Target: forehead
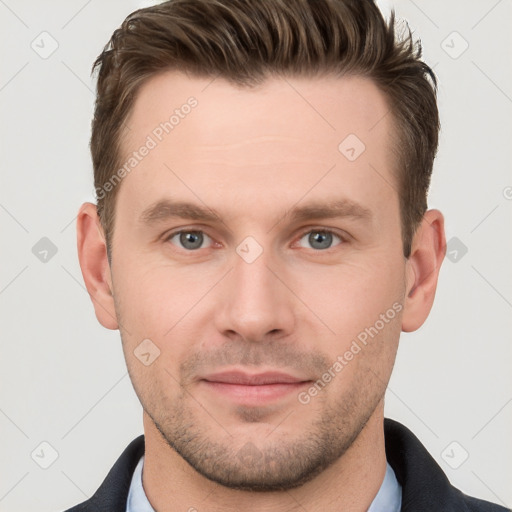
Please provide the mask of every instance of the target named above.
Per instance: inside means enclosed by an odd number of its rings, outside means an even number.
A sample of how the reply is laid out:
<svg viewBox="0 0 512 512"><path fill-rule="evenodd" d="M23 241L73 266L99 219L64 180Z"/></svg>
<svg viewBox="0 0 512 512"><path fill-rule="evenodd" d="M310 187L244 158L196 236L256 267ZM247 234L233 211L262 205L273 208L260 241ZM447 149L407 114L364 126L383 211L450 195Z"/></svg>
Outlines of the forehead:
<svg viewBox="0 0 512 512"><path fill-rule="evenodd" d="M298 137L325 146L333 140L337 141L348 133L355 133L363 142L374 143L376 138L371 135L375 128L380 127L375 133L377 137L388 129L391 118L384 119L389 111L384 95L371 80L359 76L306 78L292 77L273 77L254 87L239 87L222 78L195 78L176 71L167 71L153 77L144 83L138 92L134 105L125 125L128 129L124 132L125 147L138 142L146 135L152 133L163 123L171 121L173 143L188 142L189 128L193 129L195 139L200 143L224 146L229 142L233 143L246 141L248 137L287 136L291 138ZM187 107L187 102L197 104L192 108ZM338 151L337 144L332 151ZM189 116L187 123L182 122Z"/></svg>
<svg viewBox="0 0 512 512"><path fill-rule="evenodd" d="M149 148L128 172L119 195L128 196L133 207L140 210L158 196L181 190L197 201L199 192L217 203L237 197L240 203L263 194L279 202L294 201L306 193L321 194L343 185L348 196L359 194L359 199L369 199L381 190L381 201L397 194L394 186L391 118L385 97L373 82L361 77L284 78L274 76L255 88L238 87L220 78L197 78L173 71L167 71L149 79L140 89L132 111L126 122L122 145L122 161L126 164L143 145Z"/></svg>

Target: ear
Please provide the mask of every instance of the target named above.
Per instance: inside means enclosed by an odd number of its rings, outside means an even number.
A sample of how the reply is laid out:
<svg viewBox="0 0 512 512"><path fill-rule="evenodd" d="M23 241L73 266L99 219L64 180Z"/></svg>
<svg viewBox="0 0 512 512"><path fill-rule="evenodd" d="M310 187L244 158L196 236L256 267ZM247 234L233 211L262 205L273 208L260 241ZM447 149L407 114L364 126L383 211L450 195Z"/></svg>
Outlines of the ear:
<svg viewBox="0 0 512 512"><path fill-rule="evenodd" d="M437 210L429 210L425 214L413 238L411 252L406 264L406 294L402 319L402 331L407 332L415 331L424 323L430 312L434 300L440 268L446 252L446 245L444 227L444 219L442 213Z"/></svg>
<svg viewBox="0 0 512 512"><path fill-rule="evenodd" d="M106 242L95 204L85 203L80 207L77 219L77 244L79 261L85 285L93 303L97 319L105 328L114 330L118 327L112 291L112 282L110 268L107 257Z"/></svg>

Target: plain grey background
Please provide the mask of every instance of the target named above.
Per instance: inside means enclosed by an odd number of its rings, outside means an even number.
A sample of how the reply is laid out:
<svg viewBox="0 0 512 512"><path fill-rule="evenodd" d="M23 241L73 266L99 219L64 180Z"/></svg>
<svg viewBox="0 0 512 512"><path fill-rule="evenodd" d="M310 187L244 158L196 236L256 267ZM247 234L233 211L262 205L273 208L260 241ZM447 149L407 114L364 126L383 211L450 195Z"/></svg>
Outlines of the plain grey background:
<svg viewBox="0 0 512 512"><path fill-rule="evenodd" d="M127 374L118 332L105 330L97 321L83 282L77 258L75 219L80 203L94 200L91 162L88 147L94 95L90 67L113 31L131 11L151 3L132 0L62 0L58 1L0 0L0 29L2 64L0 78L1 161L0 214L2 237L0 276L1 353L0 421L2 454L0 458L0 510L9 512L58 511L90 497L127 444L142 431L142 410ZM386 415L404 423L419 437L455 485L467 493L512 507L512 414L511 349L512 268L511 215L512 203L511 146L512 139L511 0L450 1L400 0L379 3L386 14L392 4L423 42L425 58L438 75L442 131L429 202L445 214L449 256L443 264L435 304L428 320L418 332L403 335L386 401Z"/></svg>

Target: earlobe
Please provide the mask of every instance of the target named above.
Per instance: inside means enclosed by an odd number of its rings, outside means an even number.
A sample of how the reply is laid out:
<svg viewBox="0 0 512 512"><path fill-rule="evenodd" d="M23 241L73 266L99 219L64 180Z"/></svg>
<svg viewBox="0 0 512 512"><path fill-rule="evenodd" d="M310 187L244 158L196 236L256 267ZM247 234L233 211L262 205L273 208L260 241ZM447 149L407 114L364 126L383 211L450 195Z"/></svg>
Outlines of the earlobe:
<svg viewBox="0 0 512 512"><path fill-rule="evenodd" d="M98 321L107 329L118 329L118 324L116 316L112 291L112 283L109 263L107 258L106 243L101 224L97 212L97 206L92 203L85 203L80 207L77 219L77 246L80 265L85 284L92 301Z"/></svg>
<svg viewBox="0 0 512 512"><path fill-rule="evenodd" d="M430 312L434 300L440 268L445 254L446 246L444 228L444 219L442 213L437 210L429 210L425 214L421 223L416 232L413 240L411 254L406 263L406 285L404 311L402 318L402 331L409 332L416 330L424 323Z"/></svg>

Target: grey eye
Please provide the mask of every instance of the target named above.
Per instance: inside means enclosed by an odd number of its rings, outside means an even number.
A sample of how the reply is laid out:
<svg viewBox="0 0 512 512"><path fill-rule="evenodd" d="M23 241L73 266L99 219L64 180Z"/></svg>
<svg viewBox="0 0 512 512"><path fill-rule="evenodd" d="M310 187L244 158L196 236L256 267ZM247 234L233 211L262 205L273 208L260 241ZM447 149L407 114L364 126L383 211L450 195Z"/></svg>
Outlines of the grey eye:
<svg viewBox="0 0 512 512"><path fill-rule="evenodd" d="M319 230L314 230L307 233L302 237L300 245L303 247L308 247L301 242L305 239L307 239L307 242L311 248L318 250L323 250L327 249L331 247L335 238L337 238L341 243L341 238L335 234L329 231Z"/></svg>
<svg viewBox="0 0 512 512"><path fill-rule="evenodd" d="M201 231L181 231L171 236L169 240L176 245L176 243L172 241L178 237L179 243L180 246L187 250L196 250L201 248L206 239L210 238Z"/></svg>

